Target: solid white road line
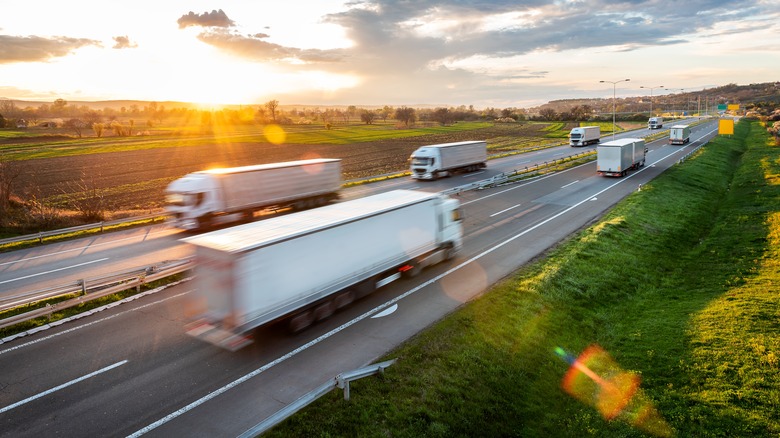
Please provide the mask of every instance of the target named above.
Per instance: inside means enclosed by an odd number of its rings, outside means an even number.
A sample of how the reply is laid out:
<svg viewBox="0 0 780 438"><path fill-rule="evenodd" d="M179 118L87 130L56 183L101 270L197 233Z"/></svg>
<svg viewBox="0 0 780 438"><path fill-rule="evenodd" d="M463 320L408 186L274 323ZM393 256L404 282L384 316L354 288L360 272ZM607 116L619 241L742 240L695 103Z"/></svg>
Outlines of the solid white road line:
<svg viewBox="0 0 780 438"><path fill-rule="evenodd" d="M128 363L128 360L124 360L96 371L79 378L70 381L56 387L43 392L13 404L0 409L0 413L3 413L34 400L43 397L59 390L95 376Z"/></svg>
<svg viewBox="0 0 780 438"><path fill-rule="evenodd" d="M25 279L47 274L65 270L74 268L103 261L110 259L108 258L103 258L92 261L61 268L29 275L8 280L0 281L0 284L3 284Z"/></svg>
<svg viewBox="0 0 780 438"><path fill-rule="evenodd" d="M493 217L508 211L520 206L522 204L518 204L503 210L490 215L490 217Z"/></svg>
<svg viewBox="0 0 780 438"><path fill-rule="evenodd" d="M561 187L562 189L577 183L579 182L579 180L575 180L577 181L574 181Z"/></svg>

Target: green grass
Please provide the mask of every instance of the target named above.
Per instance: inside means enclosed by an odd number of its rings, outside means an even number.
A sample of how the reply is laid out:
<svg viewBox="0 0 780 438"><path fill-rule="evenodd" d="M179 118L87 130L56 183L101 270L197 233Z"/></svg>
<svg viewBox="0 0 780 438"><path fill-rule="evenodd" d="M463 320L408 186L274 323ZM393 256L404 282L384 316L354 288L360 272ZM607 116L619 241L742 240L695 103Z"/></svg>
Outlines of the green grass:
<svg viewBox="0 0 780 438"><path fill-rule="evenodd" d="M105 137L63 138L46 135L28 136L28 142L0 144L0 151L6 160L24 160L99 153L120 152L149 149L208 145L216 143L225 144L243 142L268 143L262 125L217 127L209 133L182 127L180 133L173 132L169 129L155 129L152 135L144 135L124 137L109 136ZM284 131L283 142L289 144L349 144L419 136L434 134L444 134L478 129L492 126L492 122L460 122L449 126L436 126L414 127L407 129L398 129L394 124L382 123L371 125L360 124L334 125L331 130L321 125L286 125L282 127ZM133 131L143 133L144 129L137 129Z"/></svg>
<svg viewBox="0 0 780 438"><path fill-rule="evenodd" d="M741 121L734 137L718 137L693 158L672 168L624 200L597 223L551 251L546 258L526 268L384 357L400 359L380 377L353 382L350 403L336 390L270 432L269 436L391 436L395 437L446 436L678 436L682 437L779 436L780 428L780 264L780 148L771 146L765 130L755 121ZM641 378L641 386L628 408L643 404L654 409L659 418L654 424L625 415L607 421L592 405L567 395L560 385L569 366L554 353L559 346L576 357L590 345L600 345L623 370Z"/></svg>

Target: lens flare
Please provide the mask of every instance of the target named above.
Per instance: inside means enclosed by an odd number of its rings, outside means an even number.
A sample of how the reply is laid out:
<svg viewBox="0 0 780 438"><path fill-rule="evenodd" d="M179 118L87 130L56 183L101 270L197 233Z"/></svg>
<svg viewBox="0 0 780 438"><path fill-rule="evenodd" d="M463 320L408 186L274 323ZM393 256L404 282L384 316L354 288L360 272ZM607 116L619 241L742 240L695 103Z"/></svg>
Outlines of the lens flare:
<svg viewBox="0 0 780 438"><path fill-rule="evenodd" d="M264 126L263 131L264 135L269 142L276 145L279 145L284 143L286 139L286 133L283 128L278 125L274 124Z"/></svg>
<svg viewBox="0 0 780 438"><path fill-rule="evenodd" d="M591 345L576 359L558 346L554 352L562 359L571 365L564 377L562 383L564 391L586 404L595 407L607 421L618 418L648 433L662 437L673 436L673 430L664 420L640 389L640 379L638 375L621 369L611 356L599 346Z"/></svg>

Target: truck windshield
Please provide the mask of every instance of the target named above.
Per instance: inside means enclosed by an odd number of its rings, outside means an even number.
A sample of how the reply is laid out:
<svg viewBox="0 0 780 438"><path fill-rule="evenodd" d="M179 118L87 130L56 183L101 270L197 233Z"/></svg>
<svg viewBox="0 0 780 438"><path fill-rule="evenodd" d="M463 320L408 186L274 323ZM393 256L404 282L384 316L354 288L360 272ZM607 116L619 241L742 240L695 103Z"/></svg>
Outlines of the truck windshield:
<svg viewBox="0 0 780 438"><path fill-rule="evenodd" d="M417 166L428 166L431 162L432 159L428 157L412 157L412 165Z"/></svg>
<svg viewBox="0 0 780 438"><path fill-rule="evenodd" d="M202 201L204 197L203 193L192 194L176 193L168 193L166 196L166 202L168 205L179 206L195 206L199 205Z"/></svg>

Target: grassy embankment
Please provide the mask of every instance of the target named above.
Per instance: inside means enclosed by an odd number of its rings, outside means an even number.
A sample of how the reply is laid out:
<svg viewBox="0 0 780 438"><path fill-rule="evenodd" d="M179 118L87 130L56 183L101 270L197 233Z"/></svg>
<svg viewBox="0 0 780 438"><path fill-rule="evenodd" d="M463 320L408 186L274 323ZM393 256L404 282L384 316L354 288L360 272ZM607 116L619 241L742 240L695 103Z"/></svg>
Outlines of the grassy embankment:
<svg viewBox="0 0 780 438"><path fill-rule="evenodd" d="M551 251L545 259L528 267L386 356L400 359L380 377L353 382L350 403L336 390L270 432L270 436L530 436L691 436L779 436L780 426L780 273L780 148L773 146L758 121L742 121L733 138L718 137L694 158L674 167L619 204L599 222ZM593 344L601 346L627 374L608 374L598 360L582 362L610 380L579 395L586 404L562 391L562 379L570 366L554 353L559 347L576 356ZM631 394L621 383L626 376L641 376L641 386L630 402L655 409L660 418L657 422L628 415L629 409L609 421L592 406L594 394ZM579 372L579 382L594 382Z"/></svg>

